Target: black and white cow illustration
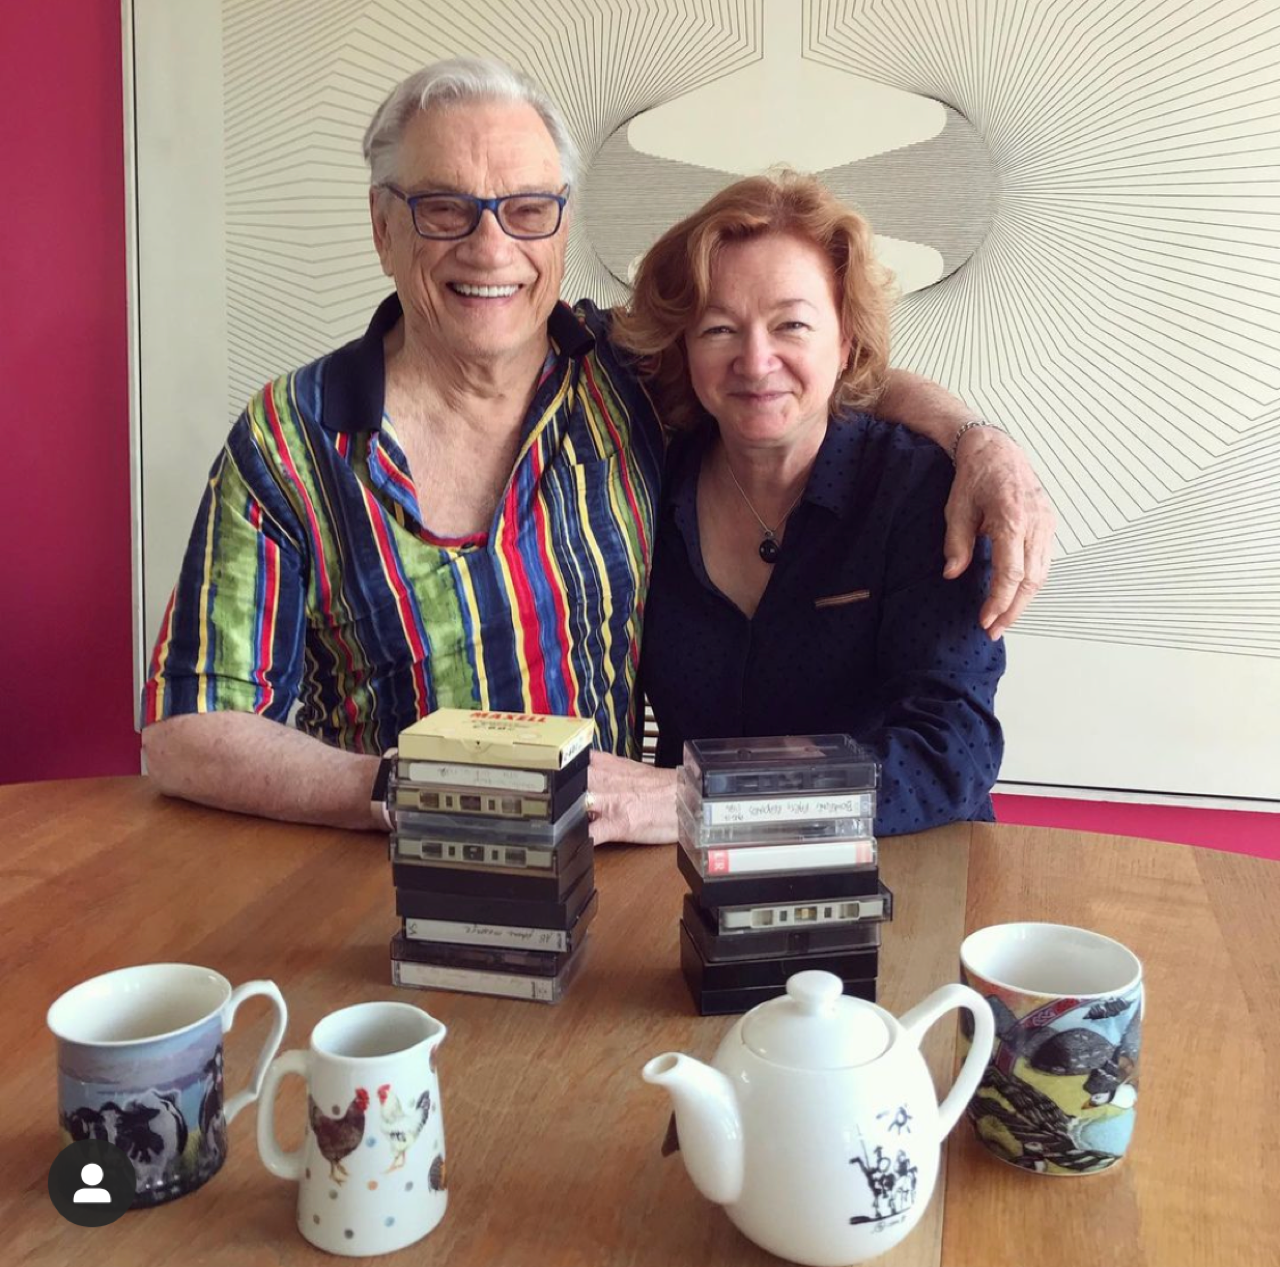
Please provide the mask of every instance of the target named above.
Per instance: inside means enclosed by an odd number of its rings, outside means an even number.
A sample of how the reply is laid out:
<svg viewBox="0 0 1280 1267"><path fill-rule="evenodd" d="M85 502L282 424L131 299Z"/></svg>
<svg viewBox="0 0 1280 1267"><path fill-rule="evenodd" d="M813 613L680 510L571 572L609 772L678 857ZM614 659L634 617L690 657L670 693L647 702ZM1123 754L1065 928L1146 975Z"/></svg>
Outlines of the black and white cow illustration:
<svg viewBox="0 0 1280 1267"><path fill-rule="evenodd" d="M223 1115L223 1059L222 1050L219 1046L202 1071L202 1091L198 1117L198 1123L201 1134L199 1150L202 1163L213 1163L215 1168L220 1165L226 1150L226 1124Z"/></svg>
<svg viewBox="0 0 1280 1267"><path fill-rule="evenodd" d="M161 1092L148 1090L120 1105L108 1100L97 1110L82 1107L64 1115L63 1124L73 1140L98 1139L113 1143L127 1154L134 1165L137 1191L142 1192L162 1185L176 1168L188 1141L188 1128L178 1105L178 1091Z"/></svg>
<svg viewBox="0 0 1280 1267"><path fill-rule="evenodd" d="M61 1116L61 1124L73 1141L82 1141L91 1139L108 1141L107 1129L101 1114L97 1111L83 1106Z"/></svg>

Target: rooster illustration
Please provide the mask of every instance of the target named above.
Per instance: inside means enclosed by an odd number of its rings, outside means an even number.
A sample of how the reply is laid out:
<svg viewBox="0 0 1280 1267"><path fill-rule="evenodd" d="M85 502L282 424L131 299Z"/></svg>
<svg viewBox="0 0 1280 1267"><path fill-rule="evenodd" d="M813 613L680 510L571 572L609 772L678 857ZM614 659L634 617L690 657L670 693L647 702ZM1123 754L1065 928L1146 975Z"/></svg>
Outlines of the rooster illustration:
<svg viewBox="0 0 1280 1267"><path fill-rule="evenodd" d="M330 1165L330 1176L335 1183L342 1184L349 1176L342 1164L343 1160L358 1148L364 1136L366 1111L370 1098L365 1088L357 1088L351 1103L342 1117L328 1117L322 1113L312 1098L308 1095L308 1113L310 1125L316 1139L318 1150Z"/></svg>
<svg viewBox="0 0 1280 1267"><path fill-rule="evenodd" d="M429 1116L431 1100L429 1091L425 1091L418 1097L412 1113L405 1113L399 1099L387 1083L376 1089L380 1104L381 1128L387 1138L395 1158L386 1173L401 1168L404 1164L407 1152L419 1135Z"/></svg>

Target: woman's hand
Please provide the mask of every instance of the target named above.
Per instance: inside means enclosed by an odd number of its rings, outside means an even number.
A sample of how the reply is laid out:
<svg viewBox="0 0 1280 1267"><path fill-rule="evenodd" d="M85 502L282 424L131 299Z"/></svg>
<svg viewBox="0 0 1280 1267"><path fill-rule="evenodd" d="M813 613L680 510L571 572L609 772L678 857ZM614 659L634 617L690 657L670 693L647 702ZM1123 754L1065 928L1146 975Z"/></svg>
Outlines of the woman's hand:
<svg viewBox="0 0 1280 1267"><path fill-rule="evenodd" d="M590 832L593 845L614 842L642 844L668 844L676 841L676 770L658 768L603 752L591 751L588 777Z"/></svg>
<svg viewBox="0 0 1280 1267"><path fill-rule="evenodd" d="M963 434L958 445L955 477L946 509L945 567L943 575L949 580L960 576L970 564L977 535L985 535L991 539L993 568L990 591L978 617L982 627L994 641L1016 622L1048 576L1057 518L1048 497L1024 453L1010 437L994 427L974 427Z"/></svg>

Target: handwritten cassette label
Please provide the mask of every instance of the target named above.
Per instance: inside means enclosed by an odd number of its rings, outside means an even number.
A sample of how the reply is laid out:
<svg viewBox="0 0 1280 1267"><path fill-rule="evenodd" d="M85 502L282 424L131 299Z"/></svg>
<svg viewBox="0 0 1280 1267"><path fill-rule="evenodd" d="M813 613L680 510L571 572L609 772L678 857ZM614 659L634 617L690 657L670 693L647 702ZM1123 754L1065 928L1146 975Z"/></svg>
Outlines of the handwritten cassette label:
<svg viewBox="0 0 1280 1267"><path fill-rule="evenodd" d="M866 792L840 795L823 795L722 800L703 800L697 809L703 823L710 826L770 822L796 822L815 819L840 819L865 817L874 814L875 794Z"/></svg>

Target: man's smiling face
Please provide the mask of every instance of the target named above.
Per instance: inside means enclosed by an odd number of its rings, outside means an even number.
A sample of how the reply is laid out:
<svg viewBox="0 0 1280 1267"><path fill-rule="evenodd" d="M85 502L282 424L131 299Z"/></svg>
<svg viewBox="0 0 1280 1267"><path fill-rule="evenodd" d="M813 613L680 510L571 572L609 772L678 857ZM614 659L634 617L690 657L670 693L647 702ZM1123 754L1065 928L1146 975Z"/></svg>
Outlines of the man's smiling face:
<svg viewBox="0 0 1280 1267"><path fill-rule="evenodd" d="M545 345L547 320L558 298L564 267L567 214L555 236L523 241L508 236L488 210L472 234L457 240L428 240L417 235L407 203L384 190L373 190L371 201L375 238L384 271L393 278L403 306L413 315L410 323L435 352L472 361L499 361ZM406 127L395 163L394 184L410 196L430 192L464 193L484 198L523 193L559 193L562 189L559 154L539 114L529 105L505 100L435 106L416 115Z"/></svg>

